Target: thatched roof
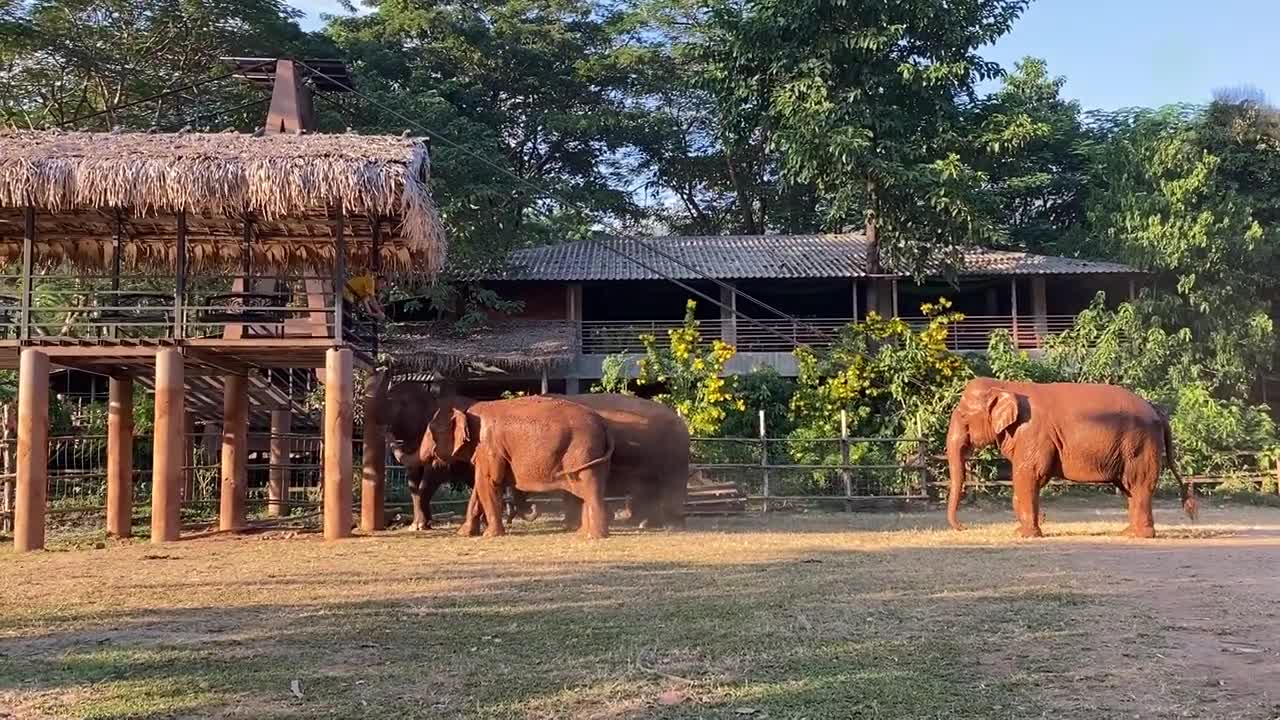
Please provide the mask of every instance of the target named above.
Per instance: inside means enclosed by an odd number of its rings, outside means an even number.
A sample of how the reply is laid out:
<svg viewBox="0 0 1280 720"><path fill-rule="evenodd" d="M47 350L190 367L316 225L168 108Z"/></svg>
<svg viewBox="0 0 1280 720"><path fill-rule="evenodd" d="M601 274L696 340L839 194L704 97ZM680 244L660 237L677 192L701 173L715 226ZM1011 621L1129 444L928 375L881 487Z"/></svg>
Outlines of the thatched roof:
<svg viewBox="0 0 1280 720"><path fill-rule="evenodd" d="M432 276L443 266L447 251L443 229L428 190L430 162L425 144L411 139L353 135L293 135L102 133L12 131L0 133L0 263L21 257L25 207L36 209L37 262L71 262L81 267L100 268L111 265L115 228L122 230L122 259L129 268L172 269L178 213L186 213L190 265L194 268L241 267L246 217L250 222L250 246L255 267L279 269L322 268L332 265L337 211L342 211L351 267L368 266L374 217L382 230L380 259L386 270Z"/></svg>
<svg viewBox="0 0 1280 720"><path fill-rule="evenodd" d="M572 323L558 321L519 321L515 322L498 322L465 335L459 335L451 323L403 323L388 327L380 346L391 371L396 374L437 372L449 376L488 372L523 372L547 370L570 363L574 358L575 334Z"/></svg>

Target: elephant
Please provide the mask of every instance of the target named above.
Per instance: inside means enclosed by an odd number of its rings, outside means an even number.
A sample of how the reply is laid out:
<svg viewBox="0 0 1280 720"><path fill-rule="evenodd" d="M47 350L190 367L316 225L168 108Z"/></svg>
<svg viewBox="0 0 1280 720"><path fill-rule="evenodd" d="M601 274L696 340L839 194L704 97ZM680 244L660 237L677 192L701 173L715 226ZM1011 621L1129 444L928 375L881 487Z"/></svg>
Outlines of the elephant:
<svg viewBox="0 0 1280 720"><path fill-rule="evenodd" d="M472 497L482 511L487 525L483 535L493 537L505 534L500 503L500 491L508 484L520 492L568 492L582 500L584 518L579 534L592 539L608 537L609 518L606 512L605 495L615 443L608 427L598 414L580 405L549 397L525 397L475 403L466 409L441 407L430 422L418 453L423 463L433 458L443 462L467 461L476 470ZM474 535L476 518L469 512L459 535Z"/></svg>
<svg viewBox="0 0 1280 720"><path fill-rule="evenodd" d="M383 373L370 379L371 385L376 389L372 397L373 413L366 407L366 417L376 417L393 441L392 448L395 458L404 466L414 517L411 529L420 531L432 528L431 500L438 488L447 484L458 490L473 486L472 466L464 462L446 463L438 461L423 463L418 461L418 448L432 414L442 407L466 409L475 401L459 396L443 398L437 397L428 384L419 382L401 382L396 385L394 393L388 393L389 375ZM518 517L531 522L538 517L538 509L520 493L515 493L508 518Z"/></svg>
<svg viewBox="0 0 1280 720"><path fill-rule="evenodd" d="M1013 503L1021 537L1041 537L1039 491L1054 477L1080 483L1115 485L1128 499L1129 524L1125 532L1135 537L1155 537L1152 504L1163 458L1180 485L1183 509L1194 522L1197 510L1196 498L1176 469L1176 455L1167 416L1148 401L1123 388L1106 384L1009 382L980 377L968 382L950 419L947 440L947 454L950 477L947 517L952 529L963 530L957 516L966 478L966 461L970 450L995 444L1013 467Z"/></svg>
<svg viewBox="0 0 1280 720"><path fill-rule="evenodd" d="M570 396L548 395L586 407L603 417L614 437L615 447L609 482L609 495L629 495L631 521L643 528L684 528L690 458L689 432L685 421L672 409L654 401L623 394L587 394ZM566 525L575 526L580 508L571 497L565 497Z"/></svg>
<svg viewBox="0 0 1280 720"><path fill-rule="evenodd" d="M610 474L610 496L629 495L631 499L631 520L645 527L683 527L690 451L687 426L677 413L662 404L632 396L618 394L547 395L588 407L601 415L613 434L617 448ZM372 397L378 415L396 446L397 456L414 456L430 419L442 404L466 408L476 401L462 396L437 396L425 382L401 382L392 387L386 373L373 384L376 389ZM415 527L421 521L430 525L430 500L436 489L447 481L470 484L471 467L467 465L436 463L422 470L421 490L414 490L412 472L410 488L414 496ZM538 507L517 491L512 509L527 521L538 517ZM567 527L577 529L580 506L571 495L564 497Z"/></svg>

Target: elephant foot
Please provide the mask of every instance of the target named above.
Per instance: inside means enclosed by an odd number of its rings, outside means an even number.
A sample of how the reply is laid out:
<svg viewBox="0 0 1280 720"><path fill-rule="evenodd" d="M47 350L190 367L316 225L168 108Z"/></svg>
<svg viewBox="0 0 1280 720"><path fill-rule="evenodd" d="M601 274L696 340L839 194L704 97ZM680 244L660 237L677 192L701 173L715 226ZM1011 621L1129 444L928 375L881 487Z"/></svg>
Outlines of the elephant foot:
<svg viewBox="0 0 1280 720"><path fill-rule="evenodd" d="M414 521L408 528L412 531L418 532L432 529L432 525L430 521Z"/></svg>
<svg viewBox="0 0 1280 720"><path fill-rule="evenodd" d="M458 535L462 537L473 537L479 534L477 528L474 523L464 522L457 532Z"/></svg>
<svg viewBox="0 0 1280 720"><path fill-rule="evenodd" d="M487 527L483 533L483 537L488 538L492 538L504 536L506 534L504 529L492 525Z"/></svg>
<svg viewBox="0 0 1280 720"><path fill-rule="evenodd" d="M582 538L588 540L594 540L607 538L609 534L608 530L598 531L594 531L584 528L579 530L578 535Z"/></svg>
<svg viewBox="0 0 1280 720"><path fill-rule="evenodd" d="M1151 539L1155 537L1155 532L1154 527L1136 527L1130 526L1125 529L1124 535L1134 538L1145 539Z"/></svg>
<svg viewBox="0 0 1280 720"><path fill-rule="evenodd" d="M1039 538L1044 537L1040 527L1034 526L1029 528L1024 527L1020 527L1017 533L1019 538Z"/></svg>

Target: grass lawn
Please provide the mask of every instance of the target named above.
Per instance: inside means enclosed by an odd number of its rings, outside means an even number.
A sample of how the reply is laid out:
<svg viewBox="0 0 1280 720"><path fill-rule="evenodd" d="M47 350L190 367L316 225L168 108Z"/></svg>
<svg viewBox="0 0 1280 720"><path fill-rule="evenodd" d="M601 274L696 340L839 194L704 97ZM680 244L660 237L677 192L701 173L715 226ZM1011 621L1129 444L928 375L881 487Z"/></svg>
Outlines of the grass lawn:
<svg viewBox="0 0 1280 720"><path fill-rule="evenodd" d="M1016 541L1008 509L967 510L967 533L944 531L940 514L776 514L767 518L699 519L684 533L620 531L606 541L588 542L557 532L550 523L516 524L510 537L492 540L456 538L446 529L423 534L395 532L336 543L284 533L187 541L165 546L130 543L19 556L0 550L0 718L1015 718L1280 717L1280 509L1210 506L1196 527L1185 526L1172 505L1160 507L1155 542L1114 537L1126 521L1118 498L1050 503L1043 541Z"/></svg>

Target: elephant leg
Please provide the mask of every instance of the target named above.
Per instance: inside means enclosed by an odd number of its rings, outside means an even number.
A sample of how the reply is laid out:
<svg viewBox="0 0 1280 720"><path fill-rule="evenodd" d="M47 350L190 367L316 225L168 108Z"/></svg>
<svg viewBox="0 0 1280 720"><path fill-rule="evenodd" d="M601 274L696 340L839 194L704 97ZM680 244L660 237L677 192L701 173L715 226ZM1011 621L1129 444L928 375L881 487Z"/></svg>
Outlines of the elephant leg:
<svg viewBox="0 0 1280 720"><path fill-rule="evenodd" d="M562 503L564 519L563 524L565 530L572 531L580 529L583 523L583 504L580 498L565 491L562 495Z"/></svg>
<svg viewBox="0 0 1280 720"><path fill-rule="evenodd" d="M1126 529L1125 534L1138 538L1155 538L1153 511L1152 504L1156 481L1156 473L1144 470L1135 477L1131 475L1128 490L1128 503L1129 525Z"/></svg>
<svg viewBox="0 0 1280 720"><path fill-rule="evenodd" d="M482 510L477 494L473 486L464 515L463 522L457 533L460 537L474 537L480 535L481 530Z"/></svg>
<svg viewBox="0 0 1280 720"><path fill-rule="evenodd" d="M421 468L412 474L408 481L408 485L411 497L411 502L413 514L413 521L410 527L411 531L420 531L430 528L430 498L424 498L424 473Z"/></svg>
<svg viewBox="0 0 1280 720"><path fill-rule="evenodd" d="M504 508L502 492L501 474L490 472L482 472L478 462L473 494L477 497L484 514L485 520L487 525L483 533L483 537L497 537L505 534L505 528L503 520L503 512Z"/></svg>
<svg viewBox="0 0 1280 720"><path fill-rule="evenodd" d="M605 500L605 477L595 468L590 468L581 472L575 485L581 494L582 506L582 525L578 533L587 539L599 539L607 537L609 520Z"/></svg>
<svg viewBox="0 0 1280 720"><path fill-rule="evenodd" d="M1034 474L1015 467L1013 481L1013 500L1014 510L1019 522L1018 536L1025 538L1038 537L1043 536L1039 523L1040 519L1039 496L1039 480Z"/></svg>

